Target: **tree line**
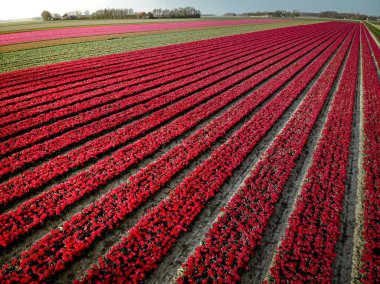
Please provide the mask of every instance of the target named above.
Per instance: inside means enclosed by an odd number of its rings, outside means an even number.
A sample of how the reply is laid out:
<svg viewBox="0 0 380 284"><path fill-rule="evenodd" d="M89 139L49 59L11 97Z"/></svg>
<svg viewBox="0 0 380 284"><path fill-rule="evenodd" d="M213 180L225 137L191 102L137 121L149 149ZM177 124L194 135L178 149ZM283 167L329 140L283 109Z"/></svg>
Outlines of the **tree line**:
<svg viewBox="0 0 380 284"><path fill-rule="evenodd" d="M324 11L319 13L319 17L324 18L346 19L365 20L370 19L374 19L379 17L374 17L363 14L357 13L341 13L334 11Z"/></svg>
<svg viewBox="0 0 380 284"><path fill-rule="evenodd" d="M262 11L244 13L240 14L232 13L225 13L224 16L231 16L264 17L276 17L274 18L283 17L287 18L292 17L312 17L327 18L340 19L369 20L375 20L379 18L378 16L369 16L364 14L356 13L342 13L334 11L323 11L318 13L300 12L296 10L291 11L281 10L275 11Z"/></svg>
<svg viewBox="0 0 380 284"><path fill-rule="evenodd" d="M262 12L256 11L258 12L252 12L240 14L243 16L261 17L266 16L278 18L279 17L298 17L300 16L300 12L296 10L291 11L281 10L275 10L277 11L270 12L266 11Z"/></svg>
<svg viewBox="0 0 380 284"><path fill-rule="evenodd" d="M201 14L200 10L198 10L192 7L184 7L186 8L179 7L181 8L169 9L155 9L151 11L147 12L137 12L132 9L124 8L126 9L100 9L92 13L86 10L85 12L79 11L68 12L62 15L55 13L53 14L48 11L42 11L41 16L44 21L65 20L78 20L101 19L150 19L173 18L200 18Z"/></svg>

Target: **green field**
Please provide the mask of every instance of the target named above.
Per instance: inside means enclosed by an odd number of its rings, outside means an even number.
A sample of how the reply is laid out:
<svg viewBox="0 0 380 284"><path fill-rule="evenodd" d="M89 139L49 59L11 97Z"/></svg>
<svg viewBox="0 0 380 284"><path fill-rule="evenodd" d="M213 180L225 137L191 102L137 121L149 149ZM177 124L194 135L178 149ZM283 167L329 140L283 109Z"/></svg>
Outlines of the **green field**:
<svg viewBox="0 0 380 284"><path fill-rule="evenodd" d="M81 20L59 21L45 21L33 20L29 21L9 22L0 22L0 33L7 33L46 29L57 28L74 27L97 26L117 25L134 24L154 23L175 22L192 21L207 20L211 20L208 18L204 18L200 19L133 19L123 20L119 19L101 20Z"/></svg>
<svg viewBox="0 0 380 284"><path fill-rule="evenodd" d="M247 19L251 19L246 17L204 17L200 18L172 19L114 19L104 20L100 19L96 20L80 20L58 21L44 21L40 20L18 21L0 22L0 34L35 30L40 30L56 28L75 27L98 26L118 25L133 24L155 23L178 22L191 21L214 20L228 20Z"/></svg>
<svg viewBox="0 0 380 284"><path fill-rule="evenodd" d="M112 38L105 40L99 40L87 42L72 43L31 49L0 53L0 71L1 73L15 70L61 62L69 61L77 59L104 55L148 48L205 39L264 30L320 22L313 20L297 20L286 22L237 26L219 27L203 29L191 30L184 29L180 31L141 35L142 34L131 34L127 35L123 38Z"/></svg>
<svg viewBox="0 0 380 284"><path fill-rule="evenodd" d="M365 21L365 24L375 37L379 43L380 41L380 27L379 22L374 22L377 24L375 24L372 22Z"/></svg>

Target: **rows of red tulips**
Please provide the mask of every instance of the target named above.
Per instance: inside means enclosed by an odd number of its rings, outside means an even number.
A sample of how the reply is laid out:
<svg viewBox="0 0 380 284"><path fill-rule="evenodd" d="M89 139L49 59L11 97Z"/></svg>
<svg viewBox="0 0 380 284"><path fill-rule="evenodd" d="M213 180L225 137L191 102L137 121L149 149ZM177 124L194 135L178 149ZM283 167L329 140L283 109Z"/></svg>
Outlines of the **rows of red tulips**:
<svg viewBox="0 0 380 284"><path fill-rule="evenodd" d="M222 136L234 125L240 121L272 93L279 88L305 65L317 56L319 52L334 40L329 41L292 66L289 71L281 73L274 82L269 82L206 126L186 139L178 146L130 178L128 182L112 190L100 200L72 218L62 226L62 230L53 231L39 242L34 245L32 249L22 255L22 260L17 265L22 263L21 267L29 267L35 271L35 277L42 279L52 276L64 267L66 263L70 262L92 244L96 238L106 231L111 230L128 214L144 202L148 197L156 192L178 172L197 156L209 148L216 140ZM235 89L226 92L223 97L230 98L249 89L249 85L256 84L263 79L258 78L245 86L241 85ZM163 136L161 131L156 134L141 140L140 144L147 146L160 142L157 138ZM269 76L277 66L271 66L270 70L262 72L270 74L259 74L264 78ZM182 127L186 127L189 119L180 119ZM55 256L51 257L52 243L54 243ZM200 110L192 114L198 116L205 110ZM219 108L225 104L218 98ZM27 279L28 275L21 275L17 273L20 278ZM38 250L38 261L33 257ZM305 51L300 51L296 56L301 56ZM312 44L309 49L313 49ZM44 266L39 265L43 262Z"/></svg>
<svg viewBox="0 0 380 284"><path fill-rule="evenodd" d="M68 62L49 65L49 67L40 67L28 69L31 76L30 78L25 78L25 69L4 74L0 74L3 80L0 84L2 88L1 99L11 98L32 92L36 92L44 88L44 83L53 88L62 87L66 84L77 83L76 77L79 75L83 80L91 80L94 72L104 75L109 74L108 71L128 63L128 67L138 66L147 61L147 58L158 61L163 58L171 58L170 55L174 58L178 55L185 53L198 48L202 51L205 47L216 48L224 42L219 39L209 40L196 42L182 46L174 45L166 47L169 49L165 52L162 47L119 54L116 54L93 58L82 59ZM249 38L247 37L238 36L234 39L238 42ZM226 46L231 45L224 40Z"/></svg>
<svg viewBox="0 0 380 284"><path fill-rule="evenodd" d="M326 52L309 66L291 83L263 108L225 143L214 151L211 156L186 177L170 194L169 198L161 202L144 216L140 220L128 233L127 237L122 240L120 244L113 247L107 255L99 260L99 265L92 268L87 274L83 282L110 281L138 282L143 280L146 274L157 267L161 260L174 244L181 233L185 232L208 202L219 190L226 180L242 162L260 140L271 128L317 73L339 44L339 40L329 47ZM233 249L229 245L228 250ZM222 279L228 282L228 278ZM227 227L228 223L223 224Z"/></svg>
<svg viewBox="0 0 380 284"><path fill-rule="evenodd" d="M95 190L126 170L132 165L156 151L158 146L152 143L150 148L140 142L148 138L143 138L125 147L95 164L90 169L71 178L63 184L58 185L38 196L25 202L15 210L0 216L0 222L3 226L0 230L0 245L5 246L38 225L50 216L59 214L69 205L74 203L86 194ZM195 126L202 120L221 108L221 105L215 109L211 106L220 101L227 103L240 96L261 82L274 73L284 68L283 62L273 66L268 74L262 73L258 76L251 78L243 82L244 91L237 92L235 88L223 94L204 104L146 137L155 137L161 146ZM128 126L122 132L118 130L116 133L123 133L118 139L127 139L132 135L136 136L138 132L145 132L144 123L149 127L160 125L171 115L180 113L189 108L191 104L196 105L206 98L214 96L234 80L231 76L229 81L220 84L221 90L217 89L217 85L212 86L209 91L190 97L152 115L143 119L145 123L141 120ZM24 194L26 187L20 189L16 186L10 186L8 191L4 190L4 202L11 200L16 195ZM80 166L84 159L89 156L96 147L91 147L79 158L76 154L66 161L71 162L76 158ZM30 180L30 186L38 186L38 180L44 180L41 174ZM182 120L187 120L186 127L178 127L177 123ZM110 138L109 143L116 143L115 133ZM288 64L300 55L293 55L293 58L284 61ZM51 178L52 173L44 168L47 177ZM98 144L103 146L108 144L103 142ZM52 170L60 172L54 166ZM250 72L256 73L255 67ZM63 165L61 160L58 165ZM136 129L136 123L140 126ZM193 113L198 113L194 117Z"/></svg>
<svg viewBox="0 0 380 284"><path fill-rule="evenodd" d="M128 68L150 59L154 59L158 61L163 58L179 55L191 51L202 50L206 48L212 49L224 44L229 45L234 42L238 43L242 41L248 40L255 44L270 39L275 40L282 37L289 36L291 37L306 30L306 28L300 29L284 28L280 31L276 30L252 34L238 35L233 36L233 41L218 38L177 45L173 45L165 47L160 47L144 50L113 55L98 57L95 59L83 59L61 64L49 65L49 69L45 67L39 67L32 70L28 68L28 76L25 76L25 71L17 71L6 74L0 74L1 81L0 85L2 89L0 94L0 98L7 98L22 94L33 91L34 92L46 88L46 84L51 87L64 86L64 84L75 83L78 75L84 80L93 78L94 69L98 72L105 71L118 66L128 64ZM306 27L312 31L318 31L318 27L313 25ZM10 82L12 77L16 77ZM20 93L11 93L18 91Z"/></svg>
<svg viewBox="0 0 380 284"><path fill-rule="evenodd" d="M29 42L62 39L67 38L106 35L157 31L177 29L196 28L216 27L229 26L246 25L261 24L286 21L285 20L273 19L242 19L218 20L212 19L214 20L190 21L169 22L163 23L132 23L117 25L109 25L73 27L65 27L26 31L20 31L12 33L4 33L0 34L0 46L4 45L17 44Z"/></svg>
<svg viewBox="0 0 380 284"><path fill-rule="evenodd" d="M240 50L239 55L233 56L224 58L224 63L220 60L221 65L217 65L213 63L206 64L200 68L191 71L198 71L201 73L195 74L189 73L187 77L179 81L174 81L157 89L150 90L140 93L136 96L128 96L110 104L107 104L100 107L83 112L76 116L72 116L54 123L34 129L24 134L8 139L0 144L0 154L4 155L17 149L22 148L28 145L32 145L41 140L46 139L67 129L72 129L79 125L90 122L99 118L105 117L109 120L111 120L109 116L117 112L114 116L124 115L121 111L136 104L145 102L174 90L182 88L191 88L191 84L199 84L199 89L215 83L224 78L216 73L224 70L231 69L230 74L233 75L233 71L243 70L263 60L268 60L270 54L275 55L269 52L276 49L270 49L267 54L263 54L259 52L252 54L256 49L244 52ZM62 136L62 140L77 142L74 138L67 139ZM286 45L286 48L292 48L296 44ZM86 125L87 128L92 128L92 125ZM4 126L4 134L8 129ZM279 54L284 56L288 54L288 52L285 54ZM241 58L238 57L247 53ZM226 76L226 72L223 72L224 76ZM130 93L127 90L125 93ZM19 161L19 158L14 159ZM277 48L281 47L276 45Z"/></svg>
<svg viewBox="0 0 380 284"><path fill-rule="evenodd" d="M218 58L211 58L192 64L158 74L141 78L140 79L132 80L126 85L125 83L116 83L112 81L108 82L111 86L91 92L74 96L67 99L39 106L29 110L11 114L2 118L2 124L8 124L15 121L14 124L4 126L0 137L8 137L22 131L53 121L77 114L86 110L105 105L150 89L160 87L165 84L183 79L192 74L191 72L198 72L219 64L224 61L234 59L232 58L224 58L221 54L220 61L214 61ZM234 57L238 58L244 55L235 51L240 49L235 49ZM22 118L26 118L32 115L29 119L15 122ZM189 72L189 68L199 66L199 69L193 69ZM81 103L75 103L79 97ZM265 50L260 52L265 54ZM124 88L120 91L117 91L121 88ZM172 71L174 74L170 75ZM144 82L146 84L139 84ZM273 47L271 50L275 50Z"/></svg>
<svg viewBox="0 0 380 284"><path fill-rule="evenodd" d="M365 35L367 38L369 42L370 47L374 57L377 63L379 69L380 67L380 50L379 46L378 46L370 32L367 28L363 28L362 31Z"/></svg>
<svg viewBox="0 0 380 284"><path fill-rule="evenodd" d="M18 104L12 106L8 106L4 112L10 111L10 113L2 117L1 121L1 125L6 125L12 123L16 123L5 127L2 137L11 135L21 130L25 130L50 121L59 119L76 114L82 111L106 104L137 93L167 84L186 77L190 74L195 73L220 64L228 59L233 60L251 52L249 43L241 47L246 49L241 55L236 51L240 49L232 47L228 50L223 52L217 51L214 56L209 54L188 60L184 59L180 62L171 63L142 73L142 77L136 74L132 74L113 79L107 80L104 86L89 92L83 92L83 89L77 94L64 99L55 101L17 112L13 112L13 107L17 108Z"/></svg>
<svg viewBox="0 0 380 284"><path fill-rule="evenodd" d="M366 283L376 283L380 282L380 240L379 236L380 228L380 197L379 193L380 187L380 143L379 139L380 135L380 84L376 66L371 54L370 46L367 40L366 36L371 37L363 31L367 29L362 25L363 36L361 41L362 45L362 63L363 85L363 105L364 145L363 162L364 176L363 199L363 209L364 229L363 233L364 243L364 248L362 260L363 265L361 271L361 282ZM379 49L375 45L371 45L374 50Z"/></svg>
<svg viewBox="0 0 380 284"><path fill-rule="evenodd" d="M333 265L336 255L335 249L340 234L341 216L347 181L347 171L351 140L351 136L359 63L359 31L357 32L343 74L320 139L313 155L312 163L308 171L294 210L289 219L285 236L275 258L275 263L271 271L271 278L276 282L297 280L303 282L330 282L333 275Z"/></svg>
<svg viewBox="0 0 380 284"><path fill-rule="evenodd" d="M185 51L181 53L177 52L172 55L161 56L159 60L154 56L140 61L136 60L129 62L128 69L127 71L125 67L129 60L119 60L122 62L115 63L111 66L106 66L96 69L96 73L91 69L92 77L88 78L88 74L76 74L72 77L59 79L59 84L54 80L48 79L42 80L41 86L42 90L39 90L39 87L29 86L8 92L8 94L13 93L10 98L0 101L0 106L3 106L15 104L21 104L34 103L35 105L45 103L49 101L53 101L60 98L70 96L85 91L91 91L97 89L109 79L113 79L133 73L137 76L139 75L141 71L145 71L162 66L170 59L170 63L176 63L181 57L188 59L193 57L194 53L190 51ZM43 81L46 84L44 88L42 87ZM204 51L200 50L201 55Z"/></svg>
<svg viewBox="0 0 380 284"><path fill-rule="evenodd" d="M19 70L4 74L0 74L0 87L5 90L13 90L7 88L21 89L30 85L36 84L41 87L41 81L49 78L52 80L66 80L70 75L73 79L77 74L81 75L98 69L104 66L111 66L120 61L132 62L136 60L143 60L147 57L158 57L177 52L181 50L196 49L206 46L212 48L214 44L232 41L233 42L241 38L250 38L253 42L268 37L277 36L281 36L282 34L302 32L307 29L311 32L320 30L324 26L332 27L331 23L325 24L311 25L299 27L292 27L265 31L261 31L251 34L236 35L220 38L211 39L181 44L177 44L163 47L157 47L144 50L133 51L125 53L109 55L93 58L82 59L69 62L54 64L53 65L37 67L28 69L26 77L26 70ZM8 97L6 93L1 93L0 98ZM90 76L86 78L92 78Z"/></svg>
<svg viewBox="0 0 380 284"><path fill-rule="evenodd" d="M178 72L175 68L181 67L181 70L191 69L195 66L199 66L199 61L213 62L211 59L215 60L232 55L243 57L245 55L248 47L252 47L252 43L247 38L243 41L238 41L233 44L214 46L213 52L210 54L208 46L196 51L193 50L172 55L168 55L158 58L147 58L144 62L139 61L130 63L126 71L126 62L120 63L96 72L92 72L92 78L84 81L82 76L76 76L76 81L69 83L74 79L62 80L63 86L54 86L55 82L50 80L46 82L43 90L35 92L34 88L22 88L23 91L30 94L22 96L18 95L13 100L9 99L0 102L0 106L9 106L1 109L0 115L4 115L37 106L42 105L59 100L71 98L66 103L70 104L75 97L72 96L77 95L76 101L86 100L85 94L95 90L105 88L104 93L107 94L109 90L107 88L110 84L115 85L110 91L117 91L129 86L128 81L138 79L144 77L149 80L153 77L147 77L154 74L153 78L157 78L157 75L161 72L168 71L172 74ZM267 47L264 42L258 46L263 48ZM235 53L239 48L242 52L242 54ZM185 67L191 63L195 64L187 68ZM116 83L125 83L122 87ZM254 51L259 50L256 47Z"/></svg>
<svg viewBox="0 0 380 284"><path fill-rule="evenodd" d="M239 272L246 269L250 258L259 244L271 217L274 213L276 204L280 199L283 189L295 166L298 158L302 153L311 132L325 103L330 90L333 86L346 53L349 49L351 40L353 35L351 30L351 35L344 43L307 95L289 121L276 137L274 141L262 156L252 171L250 176L224 209L222 214L207 233L202 245L196 249L184 265L184 274L177 282L182 283L207 283L216 282L226 279L228 283L234 283L240 279ZM295 83L294 89L306 86L311 78L309 72L304 72ZM330 50L330 54L326 54L324 62L339 45L335 44ZM313 72L314 76L321 66Z"/></svg>
<svg viewBox="0 0 380 284"><path fill-rule="evenodd" d="M142 133L159 125L169 118L165 113L172 111L171 118L180 111L187 109L196 103L192 98L197 98L197 103L200 103L198 94L195 94L185 100L185 104L181 101L165 109L159 111L118 131L89 142L84 146L73 151L64 156L60 156L51 160L51 161L12 179L0 186L0 190L5 193L2 202L3 206L11 201L16 197L19 197L45 184L54 178L68 171L72 168L80 166L87 161L96 157L115 147L124 143ZM215 95L233 85L243 80L248 78L260 70L273 64L269 72L261 74L257 78L264 80L287 65L318 45L317 42L302 50L302 46L291 51L278 55L239 74L229 77L228 80L215 84L203 91L208 94L205 98ZM53 143L47 142L48 147L42 148L43 150L31 152L35 155L30 155L29 158L34 157L39 153L43 154L50 150L54 150L55 146L62 147L66 141L74 141L75 136L69 136L65 139L54 139ZM147 105L142 105L123 113L118 119L124 121L135 114L149 110ZM178 91L162 99L159 98L148 103L152 108L159 103L166 102L171 99L184 95L184 91L178 90ZM21 158L17 158L14 163L7 163L6 165L12 164L12 167L8 166L2 168L9 170L20 165ZM99 127L112 125L112 121L116 118L111 116L111 120L103 122ZM201 82L193 84L188 90L190 93L198 88ZM79 130L79 132L73 131L79 138L83 137L83 131ZM224 76L229 76L233 70L224 71ZM133 132L134 127L139 124L140 128L138 132ZM298 55L289 56L295 51L301 49ZM286 59L276 64L273 63L285 57ZM182 108L177 107L182 104ZM253 83L249 86L253 87Z"/></svg>

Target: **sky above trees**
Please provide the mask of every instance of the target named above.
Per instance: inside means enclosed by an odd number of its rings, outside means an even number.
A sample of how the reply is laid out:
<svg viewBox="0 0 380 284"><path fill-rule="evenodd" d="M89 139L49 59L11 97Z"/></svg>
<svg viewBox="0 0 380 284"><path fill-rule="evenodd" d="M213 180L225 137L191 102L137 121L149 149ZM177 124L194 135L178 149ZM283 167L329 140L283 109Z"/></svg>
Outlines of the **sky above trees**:
<svg viewBox="0 0 380 284"><path fill-rule="evenodd" d="M237 13L268 10L297 10L307 12L318 12L328 10L332 10L340 12L354 12L371 15L380 15L380 0L0 0L0 20L29 18L34 17L39 17L43 10L47 10L53 13L58 13L62 14L66 12L78 10L82 11L87 10L92 12L98 9L109 8L131 8L137 11L149 11L155 8L166 8L170 9L180 7L191 6L199 10L203 13L223 14L227 12L233 12Z"/></svg>

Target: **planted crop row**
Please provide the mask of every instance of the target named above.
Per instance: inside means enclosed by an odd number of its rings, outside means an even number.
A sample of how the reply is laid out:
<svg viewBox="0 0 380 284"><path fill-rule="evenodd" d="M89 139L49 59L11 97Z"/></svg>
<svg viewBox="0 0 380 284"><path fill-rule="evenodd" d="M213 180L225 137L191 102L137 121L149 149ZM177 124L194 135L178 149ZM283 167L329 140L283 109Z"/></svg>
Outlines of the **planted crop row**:
<svg viewBox="0 0 380 284"><path fill-rule="evenodd" d="M44 193L24 203L14 211L1 215L0 218L5 227L2 228L2 245L5 246L27 231L36 226L50 215L58 214L65 208L86 194L97 189L97 188L124 171L131 165L137 162L136 157L144 157L132 155L144 148L150 155L154 150L142 146L138 140L133 144L125 147L97 163L88 170L73 177L64 184L59 185ZM82 151L80 155L74 151L66 158L64 163L63 157L57 157L50 167L44 165L40 166L42 173L35 170L29 173L29 188L25 187L25 173L15 179L22 180L21 186L11 185L3 192L11 192L8 200L27 192L36 187L68 170L66 165L75 166L81 165L93 155L97 148L103 150L115 143L128 140L153 127L161 124L170 117L189 109L191 105L196 105L206 98L211 98L223 90L230 84L234 85L249 76L242 77L230 77L229 81L220 84L220 90L216 84L206 92L192 96L152 115L144 119L135 123L139 125L138 131L134 124L109 135L108 142L102 141L95 143L90 142L86 151ZM194 110L202 109L201 113L208 114L206 110L219 98L217 98L203 106ZM259 75L259 82L249 80L245 83L249 88L265 79ZM276 72L284 68L283 62L272 68L271 72ZM178 129L174 121L163 128L165 132L170 128ZM246 71L256 73L255 67ZM289 62L285 61L285 66L297 58L293 58ZM24 216L22 222L18 216ZM235 97L230 96L230 101ZM192 114L188 113L184 118ZM261 70L259 65L257 70ZM5 203L8 198L4 198ZM116 134L120 135L117 139ZM17 220L17 222L10 221Z"/></svg>
<svg viewBox="0 0 380 284"><path fill-rule="evenodd" d="M171 45L164 48L160 47L137 51L133 51L126 53L113 54L94 58L81 59L69 62L33 68L28 69L29 78L25 78L26 69L0 75L3 80L0 85L7 91L14 91L19 90L21 95L25 87L29 92L33 86L37 90L44 87L41 81L48 81L53 87L64 86L64 83L76 82L76 76L80 75L84 79L91 79L91 73L95 71L102 74L111 68L127 64L137 64L146 61L148 56L151 59L159 61L160 58L164 58L168 56L175 56L198 48L201 50L207 46L210 48L217 47L224 42L219 38L193 42L181 45ZM236 40L238 41L246 39L253 35L237 35ZM259 34L256 39L263 38Z"/></svg>
<svg viewBox="0 0 380 284"><path fill-rule="evenodd" d="M175 44L168 46L151 48L144 50L133 51L126 53L115 54L91 58L81 59L69 62L51 65L32 68L28 69L28 78L25 75L26 70L15 71L7 74L0 74L0 85L3 89L9 87L18 89L26 87L36 81L39 86L39 80L49 79L59 84L59 80L67 80L69 77L75 81L75 76L79 75L83 76L86 74L91 75L91 72L101 70L105 67L105 69L121 62L131 62L144 60L148 56L152 58L158 58L167 54L173 54L180 53L181 49L185 50L195 50L206 46L210 46L221 43L226 41L253 37L253 40L259 40L264 39L268 36L276 35L280 37L289 33L293 33L303 28L294 27L296 28L285 28L278 30L273 30L251 34L234 35L222 38L216 38L181 44ZM319 25L310 25L309 29L316 32L319 28ZM86 77L91 79L91 76Z"/></svg>
<svg viewBox="0 0 380 284"><path fill-rule="evenodd" d="M128 232L128 236L123 239L120 244L113 247L105 257L100 259L99 264L90 270L83 282L110 281L127 281L138 282L143 280L147 274L155 268L177 240L181 233L185 232L208 202L219 190L226 180L252 150L257 143L281 116L313 78L339 45L341 41L337 41L316 61L302 72L297 78L282 91L225 143L212 153L211 157L200 165L180 183L175 188L168 198L152 209ZM224 223L226 227L230 223ZM234 249L230 245L229 249Z"/></svg>
<svg viewBox="0 0 380 284"><path fill-rule="evenodd" d="M163 104L182 98L200 89L212 85L213 89L218 80L225 79L235 73L253 66L258 62L262 62L251 70L247 70L237 76L242 79L270 65L303 48L308 44L313 44L318 38L292 49L293 44L281 48L277 47L282 53L266 54L261 56L253 55L249 57L250 61L244 62L248 58L243 58L241 64L233 67L234 63L239 63L239 60L219 66L214 71L220 71L216 75L202 79L202 72L196 76L191 76L181 81L181 83L190 84L186 86L186 89L177 89L182 85L174 84L165 88L161 87L159 92L152 90L127 100L114 103L116 109L125 108L128 106L133 106L133 103L148 101L143 104L104 118L91 124L73 130L63 135L56 138L34 146L3 159L0 163L0 167L3 176L23 167L25 165L83 140L90 136L115 127L130 120L155 109ZM57 125L62 125L66 128L69 127L68 120L76 122L81 122L77 117L73 117L54 124L54 128L48 127L40 128L21 136L16 137L1 144L1 152L4 153L21 145L30 144L29 137L35 141L38 137L51 135L60 129ZM106 116L112 110L112 105L108 105L102 108L106 110L104 115L99 109L95 112L94 116ZM169 87L174 87L175 91L172 94L152 100L154 98L173 90ZM86 111L83 115L87 120L92 118ZM204 72L205 76L212 74L211 69ZM229 72L224 71L229 67ZM32 132L38 132L37 136ZM49 129L44 132L44 128ZM25 141L22 137L26 137Z"/></svg>
<svg viewBox="0 0 380 284"><path fill-rule="evenodd" d="M137 76L138 79L135 79L136 75L130 74L129 76L108 80L106 88L100 88L91 92L82 92L78 95L72 97L70 91L70 98L48 104L45 104L38 107L15 114L11 114L1 119L3 124L12 122L42 113L42 116L38 116L28 120L27 122L23 121L4 128L3 135L12 135L12 129L14 128L18 131L27 129L28 127L35 126L37 120L40 123L46 122L46 116L51 119L52 114L50 112L45 114L43 112L55 110L54 114L62 112L66 115L74 114L65 108L66 105L72 106L74 103L76 108L83 109L78 102L82 102L87 108L89 108L119 99L120 99L120 92L124 95L131 95L139 91L157 87L170 82L174 82L179 79L200 71L205 70L229 60L238 59L253 53L257 52L258 55L265 54L264 47L269 48L264 44L260 44L257 48L251 49L249 45L245 45L245 49L241 54L236 52L239 48L239 46L231 48L225 53L219 54L215 51L215 58L208 56L206 60L202 57L198 57L201 61L194 60L190 61L188 66L186 66L187 61L178 62L172 66L165 67L163 71L168 70L164 72L145 77ZM152 82L148 85L138 86L138 84ZM275 50L274 47L267 51ZM129 89L126 87L135 87ZM129 81L126 85L125 81ZM58 107L59 111L55 111ZM13 107L6 107L11 109ZM242 49L244 46L240 46ZM172 68L177 67L177 69Z"/></svg>
<svg viewBox="0 0 380 284"><path fill-rule="evenodd" d="M240 121L254 109L259 103L263 101L314 58L334 40L331 39L301 60L293 64L291 69L281 73L274 81L270 81L212 122L186 139L178 146L130 178L128 183L123 184L111 191L99 201L85 209L62 226L62 230L53 231L39 242L27 253L23 253L22 267L38 267L34 276L40 279L44 279L55 274L92 244L102 233L115 227L119 221L145 201L148 197L156 192L179 171L187 165L190 161L210 147L212 143L222 136L234 125ZM237 88L226 92L222 97L214 99L219 103L213 107L219 109L232 99L247 91L262 79L256 78ZM163 137L168 137L168 133L165 129L165 136L159 131L139 141L146 149L162 142ZM178 119L177 128L188 127L189 119ZM204 115L204 111L213 112L208 105L194 112L197 116ZM264 78L270 76L277 67L273 66L259 75ZM55 255L53 259L50 255L52 240L54 244ZM299 52L292 57L298 57L304 52ZM34 256L38 250L38 262ZM46 263L44 267L37 264L41 262Z"/></svg>
<svg viewBox="0 0 380 284"><path fill-rule="evenodd" d="M111 83L125 83L132 79L135 79L172 69L177 67L182 66L199 61L204 60L203 56L210 48L204 48L204 50L198 50L198 52L183 52L178 55L174 55L170 54L162 57L158 60L149 58L142 62L138 62L128 63L128 68L126 68L127 61L119 66L113 66L108 68L104 71L98 72L92 72L92 78L84 80L82 76L76 76L76 81L72 82L59 81L64 85L56 87L54 82L45 82L42 91L36 91L34 87L30 90L22 89L22 93L29 93L31 94L21 96L18 93L15 98L11 100L9 99L1 102L0 106L9 106L0 114L4 115L10 112L15 112L20 110L70 97L76 95L106 87ZM246 45L250 43L247 39L243 42L236 42L234 46L227 46L215 47L213 54L211 56L216 57L223 54L226 56L231 52L231 47L235 48L239 47L243 50ZM50 87L45 85L52 85Z"/></svg>
<svg viewBox="0 0 380 284"><path fill-rule="evenodd" d="M364 242L364 246L360 279L364 283L376 283L380 281L380 241L379 237L380 227L380 197L379 193L380 185L380 143L379 139L380 135L380 83L374 60L372 58L370 47L366 37L362 36L361 40L362 52L363 95L363 108L364 142L363 164L364 174L363 199L363 209L364 229L363 234ZM361 29L365 35L365 28L362 24Z"/></svg>
<svg viewBox="0 0 380 284"><path fill-rule="evenodd" d="M6 125L15 122L15 126L11 125L10 128L15 127L17 130L19 123L23 125L22 129L27 129L30 125L32 121L36 120L44 122L48 122L46 116L51 119L55 119L77 113L81 110L85 110L91 108L119 99L126 96L130 96L142 91L151 89L184 78L193 72L196 73L220 64L228 60L232 60L239 57L234 47L226 53L222 52L215 52L215 57L208 54L189 61L185 59L181 62L177 62L153 69L154 73L149 70L142 73L143 76L132 74L113 79L107 80L107 84L101 88L88 92L80 92L76 95L71 96L55 101L18 112L12 113L14 108L18 108L18 105L7 107L8 111L3 112L12 112L1 119L1 124ZM22 120L27 118L34 118L34 120L30 119L26 122ZM247 50L243 55L250 54ZM71 108L75 107L75 112ZM39 115L46 120L41 119Z"/></svg>
<svg viewBox="0 0 380 284"><path fill-rule="evenodd" d="M292 172L313 128L336 78L341 65L348 50L353 35L352 31L350 36L336 54L308 93L297 110L263 155L252 171L250 176L224 209L222 214L214 224L207 234L203 243L187 261L184 265L184 275L179 279L179 283L195 283L203 281L211 282L227 278L227 282L235 282L240 279L239 272L246 268L250 258L259 244L271 217L275 211L275 205L279 200L285 184ZM299 78L293 88L299 91L309 83L308 73L303 73ZM313 71L315 75L322 66ZM335 44L332 52L337 48Z"/></svg>
<svg viewBox="0 0 380 284"><path fill-rule="evenodd" d="M128 74L141 70L145 71L151 69L156 65L163 66L170 60L170 65L175 60L183 60L191 56L199 57L212 48L216 52L230 49L232 47L241 45L245 43L260 42L261 45L267 41L263 38L255 37L251 35L251 37L236 37L234 41L229 41L215 42L211 41L202 45L194 43L194 47L185 48L175 48L165 55L158 51L153 51L146 57L137 54L133 57L128 54L119 57L113 56L107 60L98 59L102 64L101 66L95 65L96 72L92 69L84 71L76 72L71 71L70 73L62 75L57 75L54 79L46 78L40 75L36 77L34 81L25 85L20 84L15 86L3 89L3 92L9 97L14 97L13 100L8 99L1 102L4 104L11 102L18 102L23 100L39 98L45 96L53 91L55 92L74 88L88 86L88 89L92 88L96 89L99 83L92 87L92 84L110 78L114 79L124 74ZM283 35L285 38L287 35Z"/></svg>
<svg viewBox="0 0 380 284"><path fill-rule="evenodd" d="M371 48L371 50L375 59L377 63L378 68L380 68L380 49L379 47L371 35L370 31L368 29L364 28L362 30L365 35L365 36L367 39Z"/></svg>
<svg viewBox="0 0 380 284"><path fill-rule="evenodd" d="M67 44L5 53L2 53L3 63L0 67L0 72L7 72L14 70L55 63L86 58L103 56L108 54L123 53L131 51L153 48L160 46L166 46L170 44L179 44L219 37L229 36L239 34L256 32L256 31L300 25L301 24L310 24L310 21L297 22L287 22L274 24L243 26L232 26L224 28L203 29L195 30L181 30L163 33L154 33L142 36L136 36L124 38L115 38L108 40L100 40ZM281 35L281 29L277 32ZM45 54L49 54L48 58Z"/></svg>
<svg viewBox="0 0 380 284"><path fill-rule="evenodd" d="M313 155L312 163L308 171L293 212L289 219L287 231L278 252L274 266L271 270L271 274L275 282L295 280L305 282L312 281L331 281L333 273L333 265L336 255L335 248L339 238L344 195L347 183L347 172L351 138L351 133L358 74L359 48L359 31L354 40L343 74L320 139Z"/></svg>

